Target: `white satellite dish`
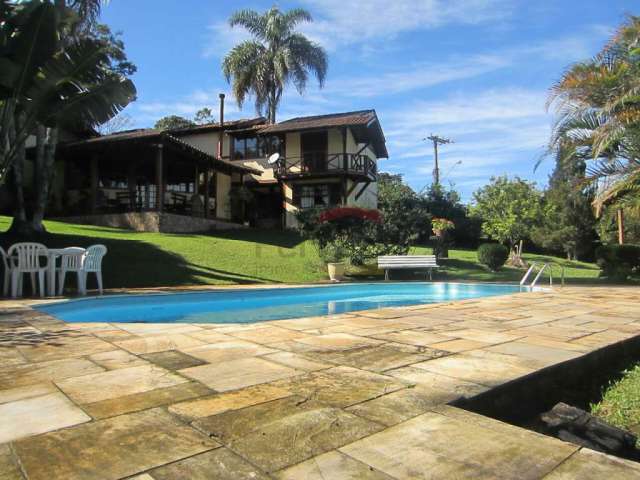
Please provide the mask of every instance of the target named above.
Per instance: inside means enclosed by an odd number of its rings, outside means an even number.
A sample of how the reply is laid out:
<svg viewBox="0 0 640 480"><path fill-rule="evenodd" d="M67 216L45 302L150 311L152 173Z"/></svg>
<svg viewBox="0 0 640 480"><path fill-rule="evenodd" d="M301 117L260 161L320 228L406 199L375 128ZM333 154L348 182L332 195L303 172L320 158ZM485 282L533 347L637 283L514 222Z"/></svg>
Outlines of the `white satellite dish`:
<svg viewBox="0 0 640 480"><path fill-rule="evenodd" d="M276 152L277 153L274 153L268 157L268 164L271 165L272 165L278 162L280 158L280 154Z"/></svg>

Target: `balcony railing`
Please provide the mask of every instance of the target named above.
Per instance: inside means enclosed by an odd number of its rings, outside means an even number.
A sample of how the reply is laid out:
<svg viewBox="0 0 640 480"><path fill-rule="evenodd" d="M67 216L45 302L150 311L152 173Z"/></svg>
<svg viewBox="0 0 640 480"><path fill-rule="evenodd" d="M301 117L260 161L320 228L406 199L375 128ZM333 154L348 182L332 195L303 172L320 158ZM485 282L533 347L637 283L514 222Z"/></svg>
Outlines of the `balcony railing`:
<svg viewBox="0 0 640 480"><path fill-rule="evenodd" d="M342 153L328 154L322 151L314 151L310 152L306 152L300 157L289 157L280 159L274 167L276 177L285 178L328 175L329 174L344 174L356 176L366 177L371 180L375 180L377 175L377 169L376 162L366 155L351 153Z"/></svg>

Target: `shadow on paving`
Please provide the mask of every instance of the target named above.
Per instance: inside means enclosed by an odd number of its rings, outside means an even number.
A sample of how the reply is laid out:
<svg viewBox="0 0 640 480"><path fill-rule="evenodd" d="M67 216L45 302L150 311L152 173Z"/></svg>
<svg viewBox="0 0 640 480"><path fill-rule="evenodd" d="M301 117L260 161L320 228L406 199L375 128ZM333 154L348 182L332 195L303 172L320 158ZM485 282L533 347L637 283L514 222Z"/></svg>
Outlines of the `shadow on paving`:
<svg viewBox="0 0 640 480"><path fill-rule="evenodd" d="M90 340L94 338L93 337L71 329L50 330L40 331L31 328L26 323L17 328L9 328L0 330L0 348L6 348L30 346L32 347L45 345L50 346L63 346L69 343L69 340L77 341L83 338Z"/></svg>
<svg viewBox="0 0 640 480"><path fill-rule="evenodd" d="M150 243L137 240L92 237L88 236L45 233L25 239L0 233L0 245L6 249L12 244L21 241L40 242L51 248L60 248L73 246L86 247L98 243L104 244L108 248L108 253L103 263L103 274L104 284L109 288L157 287L165 286L188 285L215 283L258 283L272 280L224 271L201 267L187 262L184 257L161 249ZM94 276L89 275L88 289L97 288ZM68 284L75 288L75 275L67 274L71 279Z"/></svg>

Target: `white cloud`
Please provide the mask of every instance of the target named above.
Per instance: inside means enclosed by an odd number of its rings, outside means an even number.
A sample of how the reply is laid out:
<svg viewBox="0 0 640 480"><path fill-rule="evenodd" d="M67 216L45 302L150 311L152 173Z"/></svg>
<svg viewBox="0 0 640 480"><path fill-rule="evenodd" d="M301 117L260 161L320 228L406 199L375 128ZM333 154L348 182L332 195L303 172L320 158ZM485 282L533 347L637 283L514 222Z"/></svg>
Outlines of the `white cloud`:
<svg viewBox="0 0 640 480"><path fill-rule="evenodd" d="M219 21L209 26L206 36L206 42L203 51L204 58L213 57L221 58L236 45L250 38L250 34L242 28L237 27L233 28L225 21Z"/></svg>
<svg viewBox="0 0 640 480"><path fill-rule="evenodd" d="M455 143L440 147L441 170L445 182L452 182L461 189L465 199L469 199L472 190L483 184L493 175L509 174L545 180L540 172L534 173L533 168L543 151L550 132L550 116L546 114L544 107L546 92L512 87L508 88L460 92L453 94L442 100L416 103L388 112L383 119L393 166L390 170L404 172L407 180L416 187L430 182L433 166L433 148L431 143L422 139L432 133L452 138Z"/></svg>
<svg viewBox="0 0 640 480"><path fill-rule="evenodd" d="M507 18L512 12L512 2L507 0L392 0L305 0L302 2L310 7L315 17L314 22L303 27L304 32L330 50L345 44L358 43L375 39L388 39L404 32L433 29L452 24L465 25L493 22Z"/></svg>

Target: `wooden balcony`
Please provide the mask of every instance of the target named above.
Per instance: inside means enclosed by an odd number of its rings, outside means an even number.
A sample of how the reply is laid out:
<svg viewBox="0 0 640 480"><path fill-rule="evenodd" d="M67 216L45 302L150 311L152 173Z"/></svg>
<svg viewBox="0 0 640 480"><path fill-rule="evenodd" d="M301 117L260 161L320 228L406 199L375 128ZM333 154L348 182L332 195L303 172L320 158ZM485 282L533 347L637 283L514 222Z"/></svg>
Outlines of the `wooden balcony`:
<svg viewBox="0 0 640 480"><path fill-rule="evenodd" d="M281 158L274 167L275 177L286 180L305 178L319 178L343 175L358 181L364 181L368 182L375 181L377 177L377 169L376 162L366 155L351 153L339 153L333 154L320 151L316 152L306 152L300 157Z"/></svg>

